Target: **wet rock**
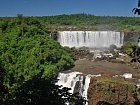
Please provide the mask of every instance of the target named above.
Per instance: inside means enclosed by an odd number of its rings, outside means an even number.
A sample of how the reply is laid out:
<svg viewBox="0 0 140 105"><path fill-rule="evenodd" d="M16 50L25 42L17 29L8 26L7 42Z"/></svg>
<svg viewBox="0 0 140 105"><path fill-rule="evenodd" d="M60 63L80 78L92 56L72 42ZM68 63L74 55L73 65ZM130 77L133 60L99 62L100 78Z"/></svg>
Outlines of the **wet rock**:
<svg viewBox="0 0 140 105"><path fill-rule="evenodd" d="M123 59L119 58L113 58L109 60L110 62L115 63L119 63L123 64L126 63Z"/></svg>
<svg viewBox="0 0 140 105"><path fill-rule="evenodd" d="M77 48L72 48L72 50L75 54L75 58L78 59L85 59L83 58L91 60L93 59L94 53L90 53L90 52L89 48L85 47L81 47L83 48L75 49Z"/></svg>

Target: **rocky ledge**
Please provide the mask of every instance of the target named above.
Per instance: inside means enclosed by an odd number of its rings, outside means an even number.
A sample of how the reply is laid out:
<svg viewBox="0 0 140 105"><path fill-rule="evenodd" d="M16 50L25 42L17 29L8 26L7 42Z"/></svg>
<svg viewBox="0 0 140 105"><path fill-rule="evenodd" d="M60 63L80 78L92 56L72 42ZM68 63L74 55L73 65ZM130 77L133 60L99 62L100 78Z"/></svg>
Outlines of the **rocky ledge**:
<svg viewBox="0 0 140 105"><path fill-rule="evenodd" d="M96 77L98 78L92 77L90 83L89 87L88 92L89 105L140 105L139 101L138 103L137 95L136 86L133 84L127 81L123 78L107 77Z"/></svg>

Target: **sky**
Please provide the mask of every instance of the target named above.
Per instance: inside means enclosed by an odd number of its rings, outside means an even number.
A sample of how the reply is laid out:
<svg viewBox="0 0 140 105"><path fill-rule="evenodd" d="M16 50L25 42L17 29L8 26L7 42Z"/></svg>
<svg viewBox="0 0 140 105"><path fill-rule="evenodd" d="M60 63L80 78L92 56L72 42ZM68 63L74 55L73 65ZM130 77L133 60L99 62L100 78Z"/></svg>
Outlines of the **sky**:
<svg viewBox="0 0 140 105"><path fill-rule="evenodd" d="M132 9L135 7L137 7L137 1L139 0L0 0L0 17L11 16L16 16L16 14L22 14L25 16L44 16L53 15L70 14L85 13L89 14L93 14L97 16L135 16L137 16L132 13Z"/></svg>

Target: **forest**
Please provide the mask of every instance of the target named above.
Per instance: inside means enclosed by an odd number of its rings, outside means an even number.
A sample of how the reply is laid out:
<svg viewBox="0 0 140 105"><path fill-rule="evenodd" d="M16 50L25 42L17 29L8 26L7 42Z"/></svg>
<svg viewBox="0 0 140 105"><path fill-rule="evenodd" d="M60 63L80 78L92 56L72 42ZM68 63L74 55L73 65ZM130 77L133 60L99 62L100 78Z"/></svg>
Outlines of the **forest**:
<svg viewBox="0 0 140 105"><path fill-rule="evenodd" d="M0 81L0 104L3 105L45 105L49 104L50 105L55 105L56 103L60 103L56 105L62 105L68 101L73 103L75 100L83 103L82 98L78 97L76 95L71 94L67 91L70 89L64 88L60 89L60 87L55 85L56 78L58 74L58 72L65 70L73 66L74 64L74 56L70 49L61 47L59 43L50 38L46 29L46 25L42 23L39 19L35 18L26 18L20 14L16 16L18 17L10 18L1 18L0 25ZM65 95L65 98L61 98L64 97ZM57 101L52 101L55 100Z"/></svg>
<svg viewBox="0 0 140 105"><path fill-rule="evenodd" d="M52 16L48 16L38 17L39 19L48 25L48 29L51 30L71 30L69 29L78 30L91 30L95 31L102 30L111 30L122 31L129 32L131 31L136 32L140 32L140 18L138 17L130 17L108 16L97 16L89 14L85 14L83 13L81 14L77 14L65 15Z"/></svg>
<svg viewBox="0 0 140 105"><path fill-rule="evenodd" d="M92 14L88 14L83 13L79 14L75 14L65 15L67 14L52 16L36 16L28 17L26 16L25 18L33 19L37 19L38 20L42 23L44 24L45 28L49 31L66 30L90 30L94 31L103 30L121 31L130 32L140 32L140 19L139 17L135 17L111 16L97 16ZM0 19L0 23L2 21L10 20L13 19L14 21L15 17L1 17Z"/></svg>

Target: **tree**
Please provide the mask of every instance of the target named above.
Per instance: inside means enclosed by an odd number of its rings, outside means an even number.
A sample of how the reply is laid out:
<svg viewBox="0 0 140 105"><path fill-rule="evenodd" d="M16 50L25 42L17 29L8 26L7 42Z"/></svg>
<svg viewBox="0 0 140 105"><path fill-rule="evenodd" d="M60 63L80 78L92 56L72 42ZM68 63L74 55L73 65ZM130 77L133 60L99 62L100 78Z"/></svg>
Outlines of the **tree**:
<svg viewBox="0 0 140 105"><path fill-rule="evenodd" d="M51 83L51 78L52 78L56 77L59 71L64 70L64 68L68 68L72 66L74 63L71 53L66 50L57 42L50 38L49 37L47 32L42 28L43 24L36 19L28 18L27 21L25 16L24 21L24 31L22 25L19 21L19 18L16 18L16 20L7 20L7 24L4 24L6 27L0 36L0 91L0 104L3 105L36 105L36 103L45 101L47 103L45 99L49 101L50 102L56 100L56 102L60 102L61 103L62 98L65 92L68 92L68 90L61 90L57 87L53 84L49 84ZM14 25L8 24L12 22L15 23ZM40 103L37 105L47 105L45 104L40 104ZM60 96L58 97L54 98L56 97L54 96ZM57 90L60 90L58 93ZM61 96L58 95L61 93ZM51 105L55 105L53 104L48 104ZM64 104L59 104L62 105Z"/></svg>
<svg viewBox="0 0 140 105"><path fill-rule="evenodd" d="M136 14L140 15L140 9L136 8L133 8L132 13L133 11L135 15ZM140 0L138 0L138 7L140 7Z"/></svg>
<svg viewBox="0 0 140 105"><path fill-rule="evenodd" d="M137 14L140 15L140 9L136 8L135 8L131 11L135 13L133 14Z"/></svg>
<svg viewBox="0 0 140 105"><path fill-rule="evenodd" d="M140 7L140 0L138 0L138 7Z"/></svg>

